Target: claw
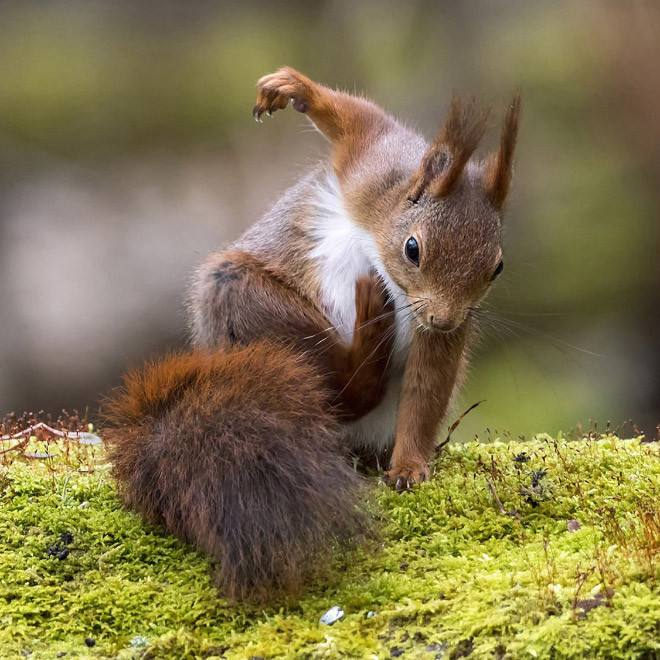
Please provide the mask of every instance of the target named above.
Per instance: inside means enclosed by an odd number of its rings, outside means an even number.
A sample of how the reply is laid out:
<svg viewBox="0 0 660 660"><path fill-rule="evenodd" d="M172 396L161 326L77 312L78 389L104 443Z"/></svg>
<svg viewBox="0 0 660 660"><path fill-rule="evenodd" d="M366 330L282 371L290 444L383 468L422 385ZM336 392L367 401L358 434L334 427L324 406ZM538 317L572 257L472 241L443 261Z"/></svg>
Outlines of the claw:
<svg viewBox="0 0 660 660"><path fill-rule="evenodd" d="M415 465L407 468L394 468L385 473L385 477L384 482L388 485L392 486L396 491L400 493L412 491L416 485L429 481L431 476L428 470L428 466L420 463L419 467Z"/></svg>
<svg viewBox="0 0 660 660"><path fill-rule="evenodd" d="M264 112L264 108L259 104L258 104L254 106L253 111L253 115L255 119L256 122L262 123L261 116Z"/></svg>

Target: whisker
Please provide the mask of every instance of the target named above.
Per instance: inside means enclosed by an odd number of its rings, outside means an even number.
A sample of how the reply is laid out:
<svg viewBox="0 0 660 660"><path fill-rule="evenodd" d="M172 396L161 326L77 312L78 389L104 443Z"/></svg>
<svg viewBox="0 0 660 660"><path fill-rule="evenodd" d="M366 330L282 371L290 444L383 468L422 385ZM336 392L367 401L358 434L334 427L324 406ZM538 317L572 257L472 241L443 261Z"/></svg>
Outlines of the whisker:
<svg viewBox="0 0 660 660"><path fill-rule="evenodd" d="M533 336L535 335L547 341L552 346L574 360L580 367L584 368L580 361L556 344L561 343L571 348L597 357L599 354L568 344L515 321L510 320L482 308L470 308L469 313L481 323L494 330L509 352L508 344L502 335L505 333L520 340L521 335L516 330L525 331ZM562 402L553 383L546 373L547 369L524 342L521 342L521 347L527 358L531 360L551 391L558 405L562 407ZM512 369L512 375L518 392L518 384Z"/></svg>
<svg viewBox="0 0 660 660"><path fill-rule="evenodd" d="M362 328L383 319L416 305L420 304L420 301L415 301L395 308L376 317L356 327ZM306 341L307 340L313 339L318 336L327 332L337 331L341 330L339 325L332 325L314 334L303 337L302 339ZM326 338L320 341L325 341Z"/></svg>
<svg viewBox="0 0 660 660"><path fill-rule="evenodd" d="M422 304L418 301L414 301L414 302L404 305L389 312L386 312L367 321L357 326L356 329L361 329L390 316L399 312L420 304Z"/></svg>
<svg viewBox="0 0 660 660"><path fill-rule="evenodd" d="M384 334L375 347L356 369L341 391L337 394L334 400L338 399L344 392L355 378L360 370L374 354L383 343L391 338L396 333L396 327L392 325Z"/></svg>
<svg viewBox="0 0 660 660"><path fill-rule="evenodd" d="M379 388L382 384L384 378L386 374L393 355L395 350L391 350L388 356L387 360L383 369L383 372L379 381Z"/></svg>
<svg viewBox="0 0 660 660"><path fill-rule="evenodd" d="M405 323L416 314L420 308L415 301L414 303L402 306L393 312L389 312L380 316L383 318L392 313L403 310L403 311L410 310L406 316L406 317L401 320L402 323ZM322 355L339 343L343 343L344 339L340 335L334 337L332 342L327 345L318 355ZM375 321L375 319L369 319L371 320L358 326L358 328L364 327ZM396 332L396 323L392 326L393 332Z"/></svg>
<svg viewBox="0 0 660 660"><path fill-rule="evenodd" d="M517 316L528 317L557 317L564 316L564 314L557 312L533 313L520 312L509 310L502 310L498 310L503 313ZM480 311L484 311L487 313L493 313L488 310L482 310Z"/></svg>
<svg viewBox="0 0 660 660"><path fill-rule="evenodd" d="M356 369L351 377L334 399L339 398L354 379L359 371L368 361L380 347L384 341L387 341L395 336L397 329L396 325L392 325L384 334L375 347ZM407 315L405 319L403 319L404 322L408 321L415 313L414 311L410 311Z"/></svg>
<svg viewBox="0 0 660 660"><path fill-rule="evenodd" d="M573 349L585 354L597 357L604 357L603 355L566 342L553 336L514 320L503 317L491 311L476 307L473 307L468 310L474 313L477 318L482 319L494 320L504 326L509 326L532 335L535 335L544 339L553 345L559 350L562 350L561 346Z"/></svg>
<svg viewBox="0 0 660 660"><path fill-rule="evenodd" d="M335 331L338 330L338 326L334 325L333 325L314 334L308 336L302 337L303 340L307 340L312 339L323 333L328 332L335 330Z"/></svg>

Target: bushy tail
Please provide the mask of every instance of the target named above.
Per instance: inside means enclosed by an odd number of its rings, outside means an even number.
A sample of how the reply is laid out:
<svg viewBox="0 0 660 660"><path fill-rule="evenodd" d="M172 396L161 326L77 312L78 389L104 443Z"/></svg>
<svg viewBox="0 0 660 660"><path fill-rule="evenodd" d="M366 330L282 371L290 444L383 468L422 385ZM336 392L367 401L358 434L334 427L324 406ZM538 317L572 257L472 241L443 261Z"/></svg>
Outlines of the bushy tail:
<svg viewBox="0 0 660 660"><path fill-rule="evenodd" d="M266 600L293 594L325 564L335 544L350 542L363 532L365 519L360 504L360 480L341 451L338 432L328 405L328 395L316 370L287 348L266 341L249 346L210 353L189 353L172 356L126 375L123 389L107 402L106 416L109 424L106 434L116 477L125 502L148 519L160 523L173 534L207 552L219 561L218 584L229 598Z"/></svg>

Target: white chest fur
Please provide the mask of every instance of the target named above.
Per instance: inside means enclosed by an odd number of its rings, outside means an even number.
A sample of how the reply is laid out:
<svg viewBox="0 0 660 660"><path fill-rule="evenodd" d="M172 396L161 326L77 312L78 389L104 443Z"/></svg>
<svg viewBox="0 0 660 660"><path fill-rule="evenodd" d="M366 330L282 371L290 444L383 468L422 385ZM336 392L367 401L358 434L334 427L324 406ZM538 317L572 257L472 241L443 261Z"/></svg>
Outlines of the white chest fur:
<svg viewBox="0 0 660 660"><path fill-rule="evenodd" d="M355 284L357 279L371 270L373 266L363 248L359 233L360 229L345 215L340 200L324 189L319 192L319 208L324 210L314 218L312 227L315 241L315 246L311 256L317 265L321 287L321 304L327 317L346 343L351 343L356 316L355 301Z"/></svg>
<svg viewBox="0 0 660 660"><path fill-rule="evenodd" d="M366 446L381 449L393 444L403 368L407 359L412 334L411 321L405 309L407 305L407 296L390 278L383 264L373 237L350 218L345 210L336 179L330 175L323 185L319 186L310 223L310 228L315 245L311 257L317 266L321 283L321 304L331 324L336 327L344 341L351 343L356 315L355 306L355 282L362 275L374 270L382 277L398 311L395 314L396 332L393 353L390 362L387 391L381 404L367 415L357 421L344 426L347 438L353 446Z"/></svg>

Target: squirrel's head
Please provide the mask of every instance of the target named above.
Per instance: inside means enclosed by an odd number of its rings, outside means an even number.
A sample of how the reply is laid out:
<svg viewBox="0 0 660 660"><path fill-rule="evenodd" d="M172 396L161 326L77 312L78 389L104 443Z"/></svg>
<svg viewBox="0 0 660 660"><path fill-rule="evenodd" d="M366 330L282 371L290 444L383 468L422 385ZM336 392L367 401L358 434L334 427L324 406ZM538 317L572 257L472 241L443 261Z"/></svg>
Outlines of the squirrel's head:
<svg viewBox="0 0 660 660"><path fill-rule="evenodd" d="M504 267L501 243L502 209L510 187L513 156L520 115L520 94L514 98L506 114L498 150L484 161L470 160L484 132L487 115L476 110L474 103L464 106L455 98L446 122L438 137L423 157L421 165L399 198L389 224L389 234L379 247L389 275L396 284L407 293L413 314L426 330L450 332L462 324L471 308L481 300Z"/></svg>

